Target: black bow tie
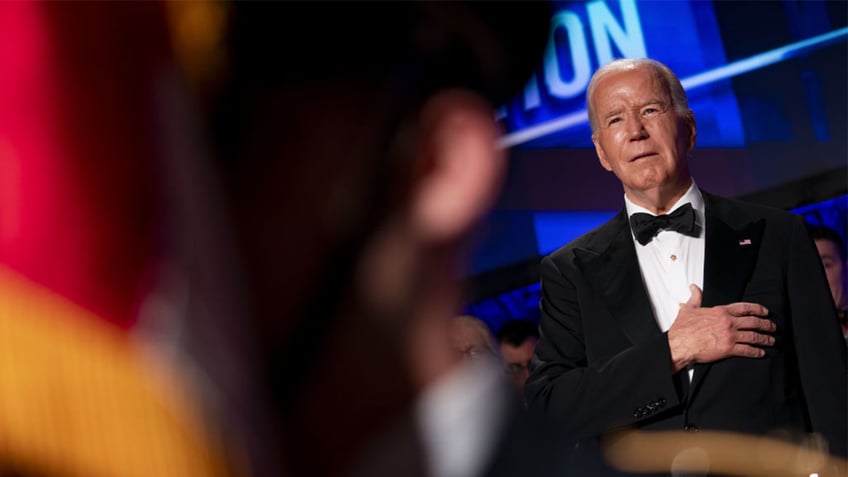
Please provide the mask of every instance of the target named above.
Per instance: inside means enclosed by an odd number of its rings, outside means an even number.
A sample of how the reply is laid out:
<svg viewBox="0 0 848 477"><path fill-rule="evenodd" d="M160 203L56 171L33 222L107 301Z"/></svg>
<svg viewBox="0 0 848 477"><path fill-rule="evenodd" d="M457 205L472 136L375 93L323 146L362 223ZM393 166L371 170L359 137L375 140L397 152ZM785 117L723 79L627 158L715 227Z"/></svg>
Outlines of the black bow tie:
<svg viewBox="0 0 848 477"><path fill-rule="evenodd" d="M656 216L646 213L635 213L630 216L630 223L635 236L638 242L643 245L649 243L660 229L673 230L686 235L694 237L698 236L700 232L700 227L696 222L696 214L690 203L686 203L670 214Z"/></svg>

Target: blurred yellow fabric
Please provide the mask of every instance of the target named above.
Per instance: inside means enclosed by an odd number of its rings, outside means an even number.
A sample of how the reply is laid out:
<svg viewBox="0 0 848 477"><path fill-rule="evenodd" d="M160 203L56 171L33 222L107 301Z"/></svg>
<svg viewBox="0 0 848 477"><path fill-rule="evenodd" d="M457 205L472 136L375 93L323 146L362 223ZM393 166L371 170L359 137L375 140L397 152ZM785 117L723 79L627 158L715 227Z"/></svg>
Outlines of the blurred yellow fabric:
<svg viewBox="0 0 848 477"><path fill-rule="evenodd" d="M84 310L0 266L0 471L13 471L42 476L107 476L128 477L175 476L229 476L220 443L214 441L175 375L147 357L131 335L91 315Z"/></svg>

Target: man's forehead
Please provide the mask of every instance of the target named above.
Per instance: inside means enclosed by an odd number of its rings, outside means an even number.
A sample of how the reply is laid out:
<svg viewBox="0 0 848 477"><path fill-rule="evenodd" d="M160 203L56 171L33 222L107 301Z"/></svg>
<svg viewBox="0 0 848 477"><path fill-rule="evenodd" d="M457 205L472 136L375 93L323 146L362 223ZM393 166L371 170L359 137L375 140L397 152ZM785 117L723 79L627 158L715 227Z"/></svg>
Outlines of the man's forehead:
<svg viewBox="0 0 848 477"><path fill-rule="evenodd" d="M669 95L667 87L661 75L653 68L643 66L636 68L618 69L605 74L599 78L594 91L595 101L602 101L606 99L618 99L615 95L616 90L626 90L621 93L630 94L635 91L660 99L666 99Z"/></svg>

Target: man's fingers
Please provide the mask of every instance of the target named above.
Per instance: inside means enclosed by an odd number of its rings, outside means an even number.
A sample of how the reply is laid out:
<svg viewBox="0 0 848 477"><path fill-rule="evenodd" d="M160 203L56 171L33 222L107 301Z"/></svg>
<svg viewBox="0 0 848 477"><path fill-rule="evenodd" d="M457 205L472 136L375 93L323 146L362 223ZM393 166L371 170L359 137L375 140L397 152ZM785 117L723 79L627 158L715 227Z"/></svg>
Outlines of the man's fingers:
<svg viewBox="0 0 848 477"><path fill-rule="evenodd" d="M754 345L765 346L772 346L775 341L774 337L766 334L758 333L754 331L742 331L739 336L738 342Z"/></svg>
<svg viewBox="0 0 848 477"><path fill-rule="evenodd" d="M758 318L751 316L745 316L743 317L738 317L733 320L733 327L740 330L752 330L768 332L772 332L776 331L776 324L770 320Z"/></svg>
<svg viewBox="0 0 848 477"><path fill-rule="evenodd" d="M738 343L733 346L731 353L732 355L741 357L758 358L765 356L765 350L745 344Z"/></svg>
<svg viewBox="0 0 848 477"><path fill-rule="evenodd" d="M727 305L726 309L731 315L739 317L742 316L767 316L769 312L767 308L759 304L746 302L740 302Z"/></svg>
<svg viewBox="0 0 848 477"><path fill-rule="evenodd" d="M686 303L688 305L692 307L701 307L702 293L699 287L694 284L690 284L689 289L690 287L690 297Z"/></svg>

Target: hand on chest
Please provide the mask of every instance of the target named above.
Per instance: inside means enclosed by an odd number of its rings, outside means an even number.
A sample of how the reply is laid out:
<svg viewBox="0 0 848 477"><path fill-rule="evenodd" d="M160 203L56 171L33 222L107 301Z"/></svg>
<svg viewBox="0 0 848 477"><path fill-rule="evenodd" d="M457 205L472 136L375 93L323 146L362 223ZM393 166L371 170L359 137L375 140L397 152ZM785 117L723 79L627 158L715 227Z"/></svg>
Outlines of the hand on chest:
<svg viewBox="0 0 848 477"><path fill-rule="evenodd" d="M637 256L642 277L660 328L664 331L670 327L676 315L680 303L685 303L690 297L689 285L694 284L703 289L704 251L704 243L672 231L661 231L651 242L644 246L637 246Z"/></svg>

